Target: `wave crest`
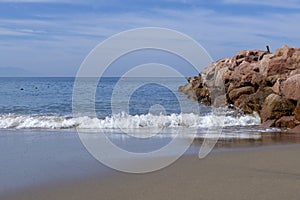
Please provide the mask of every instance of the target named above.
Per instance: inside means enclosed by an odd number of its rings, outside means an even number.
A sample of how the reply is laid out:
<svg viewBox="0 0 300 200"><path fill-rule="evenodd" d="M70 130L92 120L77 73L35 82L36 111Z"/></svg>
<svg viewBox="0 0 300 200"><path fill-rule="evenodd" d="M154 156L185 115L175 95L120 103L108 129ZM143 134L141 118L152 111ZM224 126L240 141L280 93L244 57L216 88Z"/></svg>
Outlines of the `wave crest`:
<svg viewBox="0 0 300 200"><path fill-rule="evenodd" d="M208 114L209 115L201 116L194 114L182 114L160 115L145 114L143 115L129 115L125 113L121 113L104 119L92 118L87 116L79 117L75 117L41 116L19 115L8 114L8 115L0 115L0 129L72 129L76 128L83 129L132 129L155 128L174 128L178 127L191 128L206 128L214 126L219 126L220 121L224 122L223 126L243 126L260 125L260 119L258 114L250 115L232 116Z"/></svg>

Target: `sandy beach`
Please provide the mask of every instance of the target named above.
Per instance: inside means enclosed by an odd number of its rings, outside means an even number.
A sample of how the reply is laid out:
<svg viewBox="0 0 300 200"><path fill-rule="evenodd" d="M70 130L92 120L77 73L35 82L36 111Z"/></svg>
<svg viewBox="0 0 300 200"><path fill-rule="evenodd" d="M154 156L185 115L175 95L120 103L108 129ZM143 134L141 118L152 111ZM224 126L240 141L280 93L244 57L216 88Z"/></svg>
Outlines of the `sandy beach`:
<svg viewBox="0 0 300 200"><path fill-rule="evenodd" d="M229 152L220 152L211 154L204 159L200 160L195 156L185 156L181 158L171 166L157 172L140 175L135 175L116 172L105 176L96 176L84 178L31 188L17 193L1 197L2 200L15 199L113 199L205 199L267 199L273 200L286 199L299 199L300 195L299 187L300 183L300 161L299 157L300 149L300 145L296 144L295 145L279 146Z"/></svg>

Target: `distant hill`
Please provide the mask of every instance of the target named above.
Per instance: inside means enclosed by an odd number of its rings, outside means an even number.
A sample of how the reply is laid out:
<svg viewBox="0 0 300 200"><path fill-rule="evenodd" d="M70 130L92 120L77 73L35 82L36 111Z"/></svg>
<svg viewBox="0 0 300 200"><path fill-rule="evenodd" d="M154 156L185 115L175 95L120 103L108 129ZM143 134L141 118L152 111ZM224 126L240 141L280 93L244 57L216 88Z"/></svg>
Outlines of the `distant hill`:
<svg viewBox="0 0 300 200"><path fill-rule="evenodd" d="M36 76L36 74L24 69L15 67L0 67L0 77L27 77Z"/></svg>

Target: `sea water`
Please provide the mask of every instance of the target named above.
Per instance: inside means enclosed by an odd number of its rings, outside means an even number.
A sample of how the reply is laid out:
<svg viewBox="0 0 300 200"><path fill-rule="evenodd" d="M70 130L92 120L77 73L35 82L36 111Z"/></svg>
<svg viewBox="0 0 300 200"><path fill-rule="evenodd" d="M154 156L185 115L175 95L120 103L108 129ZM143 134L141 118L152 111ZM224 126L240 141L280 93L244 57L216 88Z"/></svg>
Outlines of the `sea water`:
<svg viewBox="0 0 300 200"><path fill-rule="evenodd" d="M0 129L38 129L42 130L53 129L72 129L79 128L92 130L96 128L105 130L130 129L142 132L147 129L156 128L206 128L213 125L212 121L219 117L223 118L225 127L244 127L258 125L260 122L258 115L234 115L234 111L224 110L224 115L218 117L212 112L212 108L200 104L187 98L187 96L182 94L177 91L178 86L185 84L176 78L115 78L107 78L99 79L98 87L96 88L94 104L96 116L88 113L84 113L79 117L73 117L72 107L73 89L75 78L0 78ZM122 81L123 88L112 101L112 97L115 87L118 81ZM140 86L128 97L127 90L137 85ZM115 106L118 112L113 112L112 106ZM90 89L88 83L84 89ZM123 110L124 105L129 108ZM90 78L85 78L87 83ZM160 83L166 83L162 86Z"/></svg>
<svg viewBox="0 0 300 200"><path fill-rule="evenodd" d="M258 114L245 115L229 109L209 107L187 98L184 94L178 92L178 86L186 84L186 80L179 78L153 78L145 77L141 78L131 77L122 78L116 77L102 77L101 79L87 78L0 78L0 131L7 130L14 132L26 130L27 133L34 130L35 134L42 135L50 130L74 133L80 132L104 135L117 145L123 149L137 153L154 151L166 145L175 137L192 140L205 138L220 139L259 139L261 132L275 131L271 129L263 129L258 127L260 120ZM80 83L79 93L80 99L74 99L75 81ZM79 107L80 113L74 113L74 103ZM92 87L94 82L98 83L95 88ZM89 97L89 93L94 94Z"/></svg>

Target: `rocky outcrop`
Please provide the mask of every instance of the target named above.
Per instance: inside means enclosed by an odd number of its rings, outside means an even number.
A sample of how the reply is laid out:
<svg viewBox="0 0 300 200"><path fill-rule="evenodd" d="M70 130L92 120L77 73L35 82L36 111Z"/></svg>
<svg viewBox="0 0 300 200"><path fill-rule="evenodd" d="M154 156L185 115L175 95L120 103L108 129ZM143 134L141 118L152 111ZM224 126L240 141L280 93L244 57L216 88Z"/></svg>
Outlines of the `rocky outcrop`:
<svg viewBox="0 0 300 200"><path fill-rule="evenodd" d="M189 78L186 85L179 88L180 91L186 94L191 98L200 102L206 105L223 106L230 106L244 113L249 114L256 112L260 115L263 125L268 126L274 126L282 128L294 128L300 124L300 48L292 48L287 46L283 46L274 53L258 50L243 50L239 52L234 56L230 58L225 58L213 63L207 67L196 77Z"/></svg>

